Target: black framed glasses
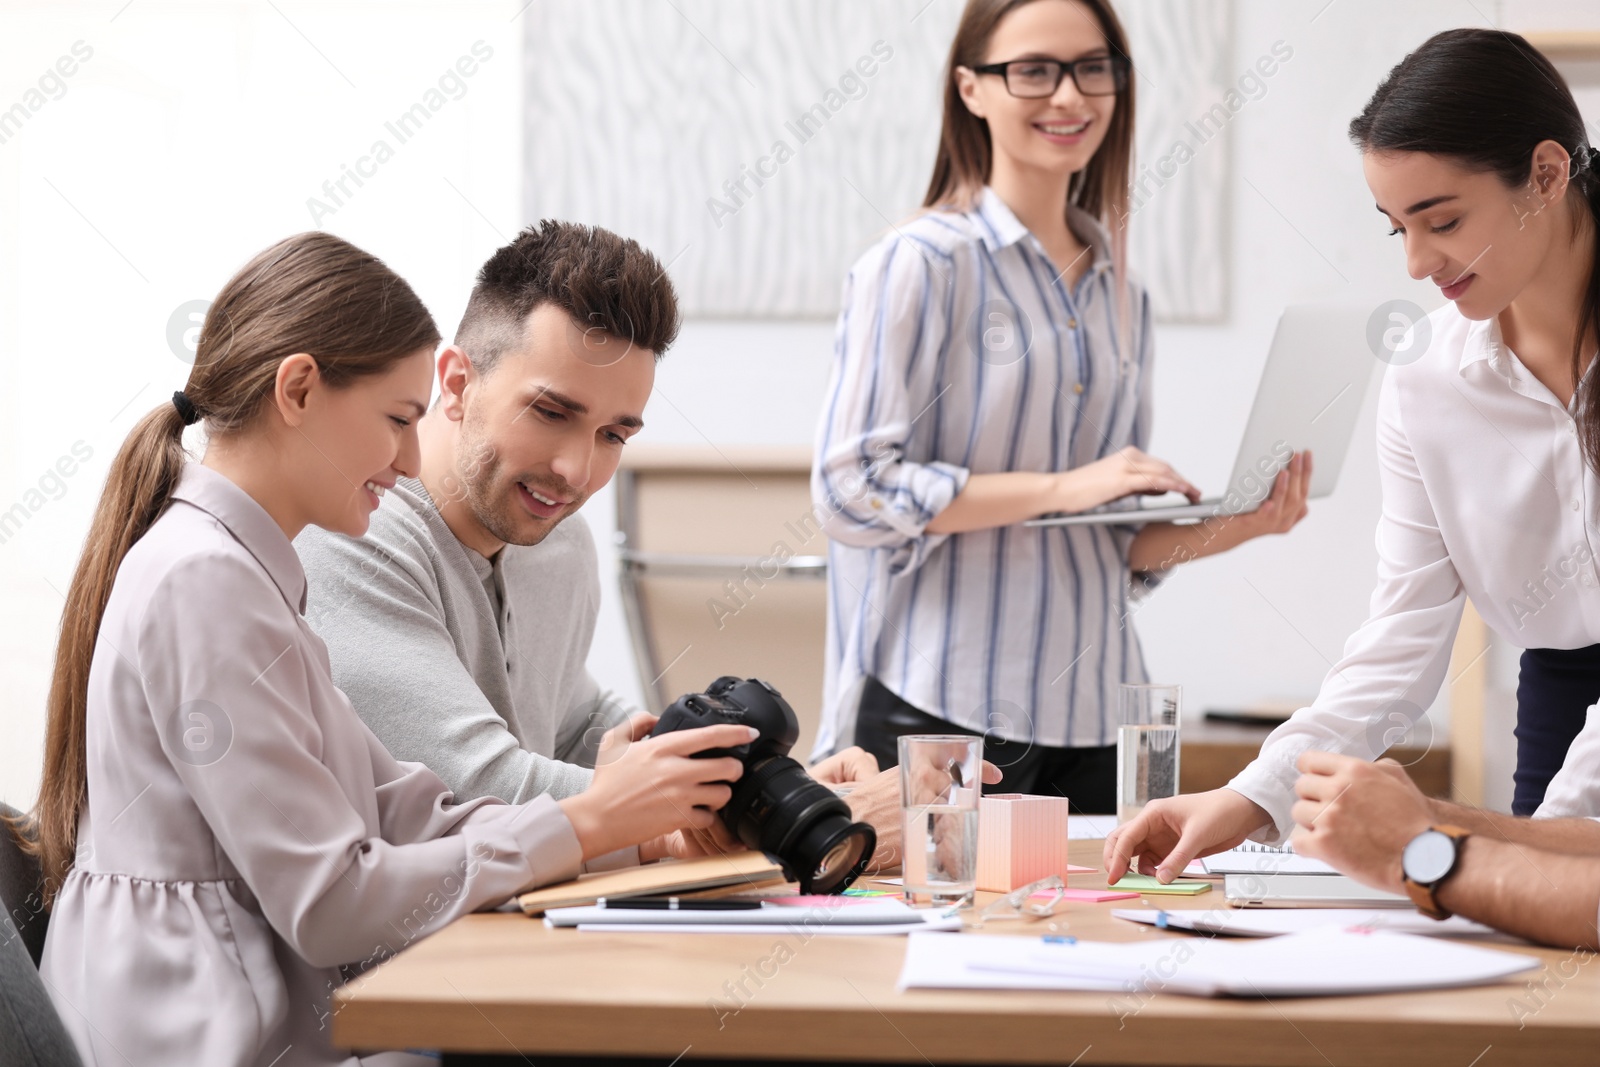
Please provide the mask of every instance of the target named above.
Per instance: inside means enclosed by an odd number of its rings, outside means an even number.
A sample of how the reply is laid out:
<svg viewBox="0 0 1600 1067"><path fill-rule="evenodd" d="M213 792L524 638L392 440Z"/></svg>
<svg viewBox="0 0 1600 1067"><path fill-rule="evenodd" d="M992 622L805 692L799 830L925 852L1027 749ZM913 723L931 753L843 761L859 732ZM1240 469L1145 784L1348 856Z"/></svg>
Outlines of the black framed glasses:
<svg viewBox="0 0 1600 1067"><path fill-rule="evenodd" d="M1042 98L1054 96L1064 78L1070 74L1079 92L1085 96L1112 96L1125 88L1131 65L1127 57L1107 55L1082 58L1072 61L1028 59L981 65L973 68L976 73L1003 76L1009 94L1021 98Z"/></svg>

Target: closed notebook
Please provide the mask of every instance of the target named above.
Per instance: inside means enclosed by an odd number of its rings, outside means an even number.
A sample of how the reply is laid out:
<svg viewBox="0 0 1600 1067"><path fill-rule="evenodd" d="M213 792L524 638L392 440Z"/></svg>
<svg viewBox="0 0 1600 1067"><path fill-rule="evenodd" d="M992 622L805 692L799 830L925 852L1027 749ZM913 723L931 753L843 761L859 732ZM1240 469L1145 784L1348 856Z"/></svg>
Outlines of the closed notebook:
<svg viewBox="0 0 1600 1067"><path fill-rule="evenodd" d="M683 894L722 890L731 892L785 883L786 879L780 863L758 850L686 860L670 860L630 868L580 875L578 879L524 893L517 899L521 909L530 916L542 915L547 909L592 905L601 897L621 899L633 896Z"/></svg>

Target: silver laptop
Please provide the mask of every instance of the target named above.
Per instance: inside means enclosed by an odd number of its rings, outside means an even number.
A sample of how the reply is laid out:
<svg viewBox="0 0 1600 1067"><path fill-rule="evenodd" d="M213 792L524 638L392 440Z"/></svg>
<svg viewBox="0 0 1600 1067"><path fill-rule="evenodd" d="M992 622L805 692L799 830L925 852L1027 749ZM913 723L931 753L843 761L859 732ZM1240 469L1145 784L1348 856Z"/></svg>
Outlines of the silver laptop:
<svg viewBox="0 0 1600 1067"><path fill-rule="evenodd" d="M1415 908L1409 897L1371 888L1343 875L1306 874L1230 875L1224 879L1224 898L1228 905L1243 908L1378 907Z"/></svg>
<svg viewBox="0 0 1600 1067"><path fill-rule="evenodd" d="M1334 491L1377 360L1369 347L1365 335L1370 308L1345 305L1293 305L1280 317L1226 493L1191 504L1181 497L1177 503L1162 503L1160 498L1127 498L1093 511L1029 519L1026 526L1134 524L1226 516L1255 510L1269 496L1273 480L1296 451L1312 451L1314 468L1308 496L1324 498Z"/></svg>

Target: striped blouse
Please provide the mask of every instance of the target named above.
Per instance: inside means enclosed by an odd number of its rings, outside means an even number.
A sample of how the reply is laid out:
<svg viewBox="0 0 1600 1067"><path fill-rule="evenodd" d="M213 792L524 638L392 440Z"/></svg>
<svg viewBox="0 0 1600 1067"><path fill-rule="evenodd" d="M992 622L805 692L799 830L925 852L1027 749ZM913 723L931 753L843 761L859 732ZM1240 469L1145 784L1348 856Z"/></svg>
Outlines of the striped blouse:
<svg viewBox="0 0 1600 1067"><path fill-rule="evenodd" d="M1093 255L1089 268L1070 289L1032 235L993 191L986 188L973 211L925 213L881 240L856 263L846 280L832 375L818 437L811 491L830 539L825 706L815 754L826 754L852 742L862 681L870 675L917 708L957 725L1012 740L1065 748L1112 744L1117 685L1146 678L1141 651L1130 625L1129 527L1003 527L950 535L927 534L924 527L962 490L970 473L1075 469L1130 445L1146 448L1150 430L1151 329L1148 296L1136 283L1127 292L1128 329L1118 330L1119 300L1106 231L1086 213L1071 208L1069 224Z"/></svg>

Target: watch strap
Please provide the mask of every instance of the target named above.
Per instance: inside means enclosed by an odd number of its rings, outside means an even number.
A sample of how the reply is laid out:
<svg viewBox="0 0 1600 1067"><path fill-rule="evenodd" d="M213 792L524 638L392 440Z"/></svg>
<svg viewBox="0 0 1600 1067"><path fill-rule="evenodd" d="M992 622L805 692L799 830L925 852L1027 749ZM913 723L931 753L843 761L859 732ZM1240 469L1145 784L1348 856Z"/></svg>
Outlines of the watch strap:
<svg viewBox="0 0 1600 1067"><path fill-rule="evenodd" d="M1455 844L1455 856L1449 869L1435 881L1426 884L1415 881L1408 876L1404 876L1404 886L1408 895L1419 910L1431 918L1441 921L1450 918L1452 914L1437 901L1437 890L1454 872L1458 866L1462 842L1470 835L1470 831L1452 824L1430 825L1429 830L1441 833L1452 839Z"/></svg>

